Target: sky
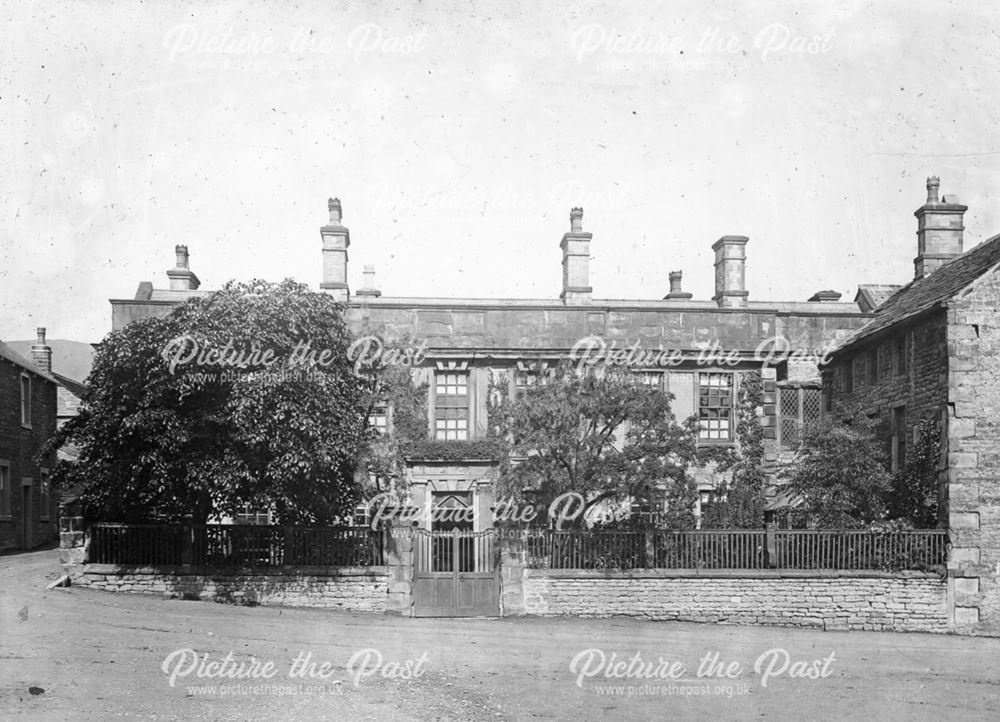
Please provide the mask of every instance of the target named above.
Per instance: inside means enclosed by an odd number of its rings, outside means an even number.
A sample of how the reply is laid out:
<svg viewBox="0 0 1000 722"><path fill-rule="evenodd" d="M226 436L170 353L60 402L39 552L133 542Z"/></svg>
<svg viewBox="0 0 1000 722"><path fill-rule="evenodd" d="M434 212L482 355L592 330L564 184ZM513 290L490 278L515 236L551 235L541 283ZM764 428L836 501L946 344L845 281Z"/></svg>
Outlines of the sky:
<svg viewBox="0 0 1000 722"><path fill-rule="evenodd" d="M131 298L141 280L165 289L176 244L186 244L203 288L216 288L231 279L292 277L317 289L321 278L320 226L327 222L327 198L339 196L351 235L349 283L360 289L363 265L373 264L384 296L557 298L561 283L561 241L572 205L584 207L584 229L593 233L591 275L595 298L662 299L672 270L684 271L684 289L705 300L713 295L713 241L725 234L748 235L747 286L751 300L804 300L820 289L835 289L851 301L859 283L904 283L912 278L916 247L914 210L924 202L926 176L940 175L942 192L967 203L966 249L1000 232L1000 103L1000 10L991 3L925 2L508 2L301 2L297 3L35 2L4 0L0 10L0 339L30 338L39 324L53 337L98 342L110 329L110 298Z"/></svg>

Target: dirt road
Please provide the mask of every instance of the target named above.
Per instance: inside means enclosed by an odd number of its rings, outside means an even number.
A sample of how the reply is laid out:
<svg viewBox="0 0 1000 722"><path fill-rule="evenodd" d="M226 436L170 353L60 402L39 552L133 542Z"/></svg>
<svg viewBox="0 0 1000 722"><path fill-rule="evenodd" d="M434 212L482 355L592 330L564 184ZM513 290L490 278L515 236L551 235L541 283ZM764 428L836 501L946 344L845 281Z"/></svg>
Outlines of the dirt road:
<svg viewBox="0 0 1000 722"><path fill-rule="evenodd" d="M233 606L68 588L45 591L45 584L59 575L56 550L0 557L0 717L35 719L373 719L580 720L603 719L1000 719L1000 640L912 634L815 632L790 629L581 619L425 620L307 610Z"/></svg>

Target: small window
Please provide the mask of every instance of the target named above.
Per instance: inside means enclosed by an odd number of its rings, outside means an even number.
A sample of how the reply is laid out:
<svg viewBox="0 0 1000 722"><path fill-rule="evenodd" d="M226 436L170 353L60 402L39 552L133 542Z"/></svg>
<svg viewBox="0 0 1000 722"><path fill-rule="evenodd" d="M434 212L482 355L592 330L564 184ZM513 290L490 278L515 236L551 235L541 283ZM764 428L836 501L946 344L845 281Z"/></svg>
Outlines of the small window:
<svg viewBox="0 0 1000 722"><path fill-rule="evenodd" d="M234 515L234 524L251 525L269 525L271 522L271 514L269 510L262 510L250 504L245 504L240 512Z"/></svg>
<svg viewBox="0 0 1000 722"><path fill-rule="evenodd" d="M815 422L820 418L821 400L821 389L813 388L779 387L778 422L778 441L783 448L790 449L797 448L801 440L803 428L808 424Z"/></svg>
<svg viewBox="0 0 1000 722"><path fill-rule="evenodd" d="M382 436L388 432L388 409L387 405L383 403L379 403L374 406L369 417L369 426L372 427L377 435Z"/></svg>
<svg viewBox="0 0 1000 722"><path fill-rule="evenodd" d="M20 396L21 422L22 426L30 428L32 423L31 414L31 378L26 374L20 375Z"/></svg>
<svg viewBox="0 0 1000 722"><path fill-rule="evenodd" d="M50 505L51 501L49 473L47 469L41 469L40 472L40 520L45 521L50 520Z"/></svg>
<svg viewBox="0 0 1000 722"><path fill-rule="evenodd" d="M659 391L664 391L664 373L657 371L645 371L638 374L638 379L641 384L647 388Z"/></svg>
<svg viewBox="0 0 1000 722"><path fill-rule="evenodd" d="M892 424L892 448L891 471L896 472L905 468L906 462L906 447L907 443L906 422L906 413L905 406L900 406L893 409Z"/></svg>
<svg viewBox="0 0 1000 722"><path fill-rule="evenodd" d="M9 517L11 514L11 478L9 462L4 461L0 461L0 517Z"/></svg>
<svg viewBox="0 0 1000 722"><path fill-rule="evenodd" d="M907 373L908 367L908 334L903 333L897 338L895 351L896 371L897 375L903 375Z"/></svg>
<svg viewBox="0 0 1000 722"><path fill-rule="evenodd" d="M699 373L699 439L705 441L730 441L732 437L733 381L733 373Z"/></svg>
<svg viewBox="0 0 1000 722"><path fill-rule="evenodd" d="M854 390L854 374L855 368L854 359L852 358L842 367L844 393L851 394Z"/></svg>
<svg viewBox="0 0 1000 722"><path fill-rule="evenodd" d="M875 385L878 381L879 376L878 363L878 346L868 351L867 358L867 378L869 385Z"/></svg>

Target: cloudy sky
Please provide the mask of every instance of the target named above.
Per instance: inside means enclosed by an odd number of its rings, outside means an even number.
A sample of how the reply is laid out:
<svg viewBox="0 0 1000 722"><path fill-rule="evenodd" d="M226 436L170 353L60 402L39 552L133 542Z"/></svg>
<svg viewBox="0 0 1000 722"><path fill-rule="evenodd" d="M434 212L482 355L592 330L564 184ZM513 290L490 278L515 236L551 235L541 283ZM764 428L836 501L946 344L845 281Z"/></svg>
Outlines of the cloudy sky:
<svg viewBox="0 0 1000 722"><path fill-rule="evenodd" d="M351 235L349 282L360 288L362 265L375 264L384 295L555 298L562 283L559 244L572 205L585 207L584 228L593 232L592 284L596 298L661 298L668 289L668 271L683 269L686 289L703 299L713 295L711 243L723 234L748 234L748 287L752 299L804 300L818 289L834 288L852 299L858 282L907 282L915 253L913 210L923 203L925 176L939 174L942 191L966 202L966 249L1000 231L1000 143L998 113L1000 11L984 3L889 2L755 3L666 2L546 3L532 1L244 3L7 2L0 13L0 301L0 338L24 338L44 324L52 337L96 342L110 329L110 298L130 298L141 280L166 288L175 243L189 245L193 269L209 289L233 278L296 279L317 287L321 272L319 227L327 220L326 199L340 196Z"/></svg>

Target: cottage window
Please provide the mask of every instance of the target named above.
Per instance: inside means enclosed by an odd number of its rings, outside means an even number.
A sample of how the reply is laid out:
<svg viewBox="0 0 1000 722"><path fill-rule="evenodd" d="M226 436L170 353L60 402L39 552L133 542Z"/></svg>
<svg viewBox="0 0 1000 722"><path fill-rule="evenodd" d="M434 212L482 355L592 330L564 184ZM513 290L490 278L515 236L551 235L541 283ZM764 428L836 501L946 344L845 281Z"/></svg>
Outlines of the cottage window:
<svg viewBox="0 0 1000 722"><path fill-rule="evenodd" d="M874 347L867 353L867 369L868 383L872 385L876 384L878 380L878 347Z"/></svg>
<svg viewBox="0 0 1000 722"><path fill-rule="evenodd" d="M382 436L386 434L388 430L388 406L384 403L376 403L373 407L369 416L369 426L374 429L377 436Z"/></svg>
<svg viewBox="0 0 1000 722"><path fill-rule="evenodd" d="M908 365L908 334L904 333L897 337L896 342L895 354L896 358L896 371L897 375L903 375L907 373Z"/></svg>
<svg viewBox="0 0 1000 722"><path fill-rule="evenodd" d="M9 462L0 459L0 517L9 517L11 514L11 476Z"/></svg>
<svg viewBox="0 0 1000 722"><path fill-rule="evenodd" d="M21 425L30 429L32 423L31 412L31 377L23 373L20 377L20 395Z"/></svg>
<svg viewBox="0 0 1000 722"><path fill-rule="evenodd" d="M900 470L905 468L906 460L906 411L905 406L898 406L893 409L892 422L892 440L891 471L895 473Z"/></svg>
<svg viewBox="0 0 1000 722"><path fill-rule="evenodd" d="M435 380L435 437L440 440L468 440L469 401L468 388L468 372L437 372Z"/></svg>
<svg viewBox="0 0 1000 722"><path fill-rule="evenodd" d="M733 377L732 373L699 373L699 406L698 410L700 430L699 439L705 441L730 441L732 437Z"/></svg>
<svg viewBox="0 0 1000 722"><path fill-rule="evenodd" d="M852 358L842 367L843 379L843 386L845 394L851 394L854 390L854 359Z"/></svg>
<svg viewBox="0 0 1000 722"><path fill-rule="evenodd" d="M47 521L50 517L50 502L51 498L50 491L50 484L49 473L47 469L41 469L40 472L40 520Z"/></svg>
<svg viewBox="0 0 1000 722"><path fill-rule="evenodd" d="M802 436L802 431L806 424L813 423L819 419L821 408L821 389L813 388L781 387L779 391L779 398L778 441L783 448L794 449L798 447Z"/></svg>

